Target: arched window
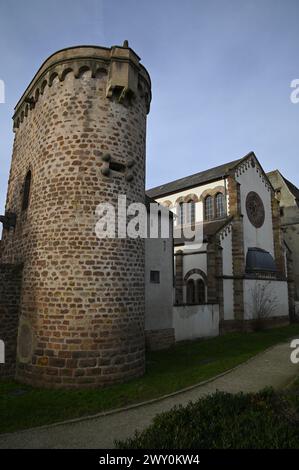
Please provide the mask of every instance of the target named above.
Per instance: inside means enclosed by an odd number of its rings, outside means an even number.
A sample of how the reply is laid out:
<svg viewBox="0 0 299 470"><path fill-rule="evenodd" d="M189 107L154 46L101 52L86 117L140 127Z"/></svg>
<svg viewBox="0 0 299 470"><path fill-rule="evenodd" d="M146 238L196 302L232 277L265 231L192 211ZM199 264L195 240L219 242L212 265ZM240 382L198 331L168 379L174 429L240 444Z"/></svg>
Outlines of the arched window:
<svg viewBox="0 0 299 470"><path fill-rule="evenodd" d="M187 202L187 223L190 224L194 224L195 222L195 202L192 200L191 200Z"/></svg>
<svg viewBox="0 0 299 470"><path fill-rule="evenodd" d="M23 191L23 195L22 208L23 211L27 209L29 204L30 191L31 183L31 171L29 170L26 175L24 183Z"/></svg>
<svg viewBox="0 0 299 470"><path fill-rule="evenodd" d="M202 279L198 279L197 282L197 294L198 304L205 304L206 302L205 285L204 281Z"/></svg>
<svg viewBox="0 0 299 470"><path fill-rule="evenodd" d="M184 222L184 206L183 202L180 202L177 206L178 225L182 225Z"/></svg>
<svg viewBox="0 0 299 470"><path fill-rule="evenodd" d="M218 193L216 196L216 217L219 218L224 217L225 215L224 201L224 197L222 193Z"/></svg>
<svg viewBox="0 0 299 470"><path fill-rule="evenodd" d="M194 304L196 303L195 292L195 282L193 279L189 279L187 282L187 299L187 304Z"/></svg>
<svg viewBox="0 0 299 470"><path fill-rule="evenodd" d="M213 200L212 196L207 196L205 200L204 209L205 215L205 219L208 220L212 220L214 217L214 207Z"/></svg>

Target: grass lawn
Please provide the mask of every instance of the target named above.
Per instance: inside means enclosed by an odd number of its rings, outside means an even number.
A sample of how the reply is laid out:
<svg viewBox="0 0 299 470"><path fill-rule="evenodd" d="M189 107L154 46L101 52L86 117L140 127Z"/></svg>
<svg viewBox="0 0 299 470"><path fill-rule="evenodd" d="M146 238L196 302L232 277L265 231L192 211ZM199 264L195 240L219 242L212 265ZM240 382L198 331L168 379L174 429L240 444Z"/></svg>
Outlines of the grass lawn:
<svg viewBox="0 0 299 470"><path fill-rule="evenodd" d="M186 406L177 406L166 412L158 414L154 419L152 424L141 432L137 432L128 439L116 442L116 448L121 449L258 449L299 449L299 376L294 381L282 390L265 389L257 393L244 393L232 394L221 392L217 392L209 396L200 398L195 402L190 403Z"/></svg>
<svg viewBox="0 0 299 470"><path fill-rule="evenodd" d="M0 381L0 433L7 432L52 423L125 406L161 396L208 379L237 365L269 347L292 337L299 337L299 325L291 325L282 328L253 333L243 333L229 334L216 338L178 344L166 351L152 352L147 355L147 367L146 374L141 378L133 380L127 383L96 390L56 390L37 389L10 381Z"/></svg>

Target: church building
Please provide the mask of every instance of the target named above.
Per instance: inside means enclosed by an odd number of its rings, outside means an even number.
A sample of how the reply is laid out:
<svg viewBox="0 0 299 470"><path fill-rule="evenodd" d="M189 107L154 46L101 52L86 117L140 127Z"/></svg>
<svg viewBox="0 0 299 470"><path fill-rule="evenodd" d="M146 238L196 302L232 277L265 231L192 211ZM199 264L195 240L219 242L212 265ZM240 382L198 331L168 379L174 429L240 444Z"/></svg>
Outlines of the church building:
<svg viewBox="0 0 299 470"><path fill-rule="evenodd" d="M289 295L291 291L288 280L291 263L290 254L282 238L279 203L274 190L255 154L252 152L240 159L163 185L147 191L147 195L168 208L174 213L174 232L175 284L173 319L176 340L215 335L228 331L253 330L258 322L262 322L270 326L282 325L289 323ZM181 228L189 225L191 227L202 226L202 240L189 243L182 237Z"/></svg>
<svg viewBox="0 0 299 470"><path fill-rule="evenodd" d="M292 250L297 254L296 243L298 232L298 194L280 174L270 180L253 152L240 159L152 189L145 193L146 123L152 96L150 75L133 49L126 40L121 47L80 46L63 49L51 55L39 68L14 109L13 123L15 135L5 210L0 219L3 229L0 245L0 339L5 345L5 363L0 370L0 377L12 377L29 385L56 388L101 387L126 381L145 374L145 347L156 349L168 347L176 341L219 335L228 331L249 331L262 326L286 325L295 313ZM145 220L151 224L151 205L162 209L160 218L169 228L169 234L156 238L124 236L97 237L98 206L118 207L120 196L125 196L127 206L145 208ZM294 264L298 299L298 255ZM186 235L187 230L200 235L192 241ZM281 215L287 239L285 243L281 229Z"/></svg>
<svg viewBox="0 0 299 470"><path fill-rule="evenodd" d="M293 293L291 301L293 297L294 302L291 306L292 311L290 316L299 315L299 242L298 244L299 236L299 189L282 175L279 170L276 170L268 173L268 177L276 193L276 197L280 203L280 209L281 225L284 239L288 249L291 253L293 273Z"/></svg>

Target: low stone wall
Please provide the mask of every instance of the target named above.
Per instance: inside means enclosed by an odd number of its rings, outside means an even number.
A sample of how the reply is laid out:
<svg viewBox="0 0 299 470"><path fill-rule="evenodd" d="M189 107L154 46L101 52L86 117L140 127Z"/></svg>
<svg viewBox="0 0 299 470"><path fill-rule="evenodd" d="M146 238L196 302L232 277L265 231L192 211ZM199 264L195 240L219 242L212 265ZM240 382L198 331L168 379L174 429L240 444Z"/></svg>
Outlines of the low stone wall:
<svg viewBox="0 0 299 470"><path fill-rule="evenodd" d="M20 298L22 275L22 267L14 265L0 264L0 340L4 341L5 349L5 363L0 365L0 377L11 377L15 376L16 360L17 334L18 330Z"/></svg>
<svg viewBox="0 0 299 470"><path fill-rule="evenodd" d="M238 320L232 320L222 321L220 324L220 335L234 332L251 332L255 331L259 329L269 329L277 327L287 326L290 322L288 316L277 316L265 319L264 319L261 327L258 326L256 320L246 320L242 321Z"/></svg>
<svg viewBox="0 0 299 470"><path fill-rule="evenodd" d="M175 341L174 329L171 328L169 329L151 330L145 331L146 347L147 350L152 350L150 351L166 349L173 345Z"/></svg>
<svg viewBox="0 0 299 470"><path fill-rule="evenodd" d="M219 336L219 305L213 304L206 304L204 305L192 305L174 306L173 313L173 322L175 333L175 341L191 340L197 338Z"/></svg>

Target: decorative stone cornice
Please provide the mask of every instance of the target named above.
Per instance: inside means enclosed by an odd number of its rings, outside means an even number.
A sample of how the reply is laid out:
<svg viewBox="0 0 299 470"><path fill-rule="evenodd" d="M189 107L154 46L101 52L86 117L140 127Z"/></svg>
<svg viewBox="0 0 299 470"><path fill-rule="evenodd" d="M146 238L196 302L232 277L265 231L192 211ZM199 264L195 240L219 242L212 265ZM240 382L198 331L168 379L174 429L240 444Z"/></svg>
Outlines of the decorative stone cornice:
<svg viewBox="0 0 299 470"><path fill-rule="evenodd" d="M220 240L224 240L232 231L232 222L231 222L227 224L219 233Z"/></svg>
<svg viewBox="0 0 299 470"><path fill-rule="evenodd" d="M238 164L238 165L233 168L230 173L236 177L237 177L244 173L251 167L256 169L256 171L264 184L267 190L273 192L274 190L272 186L268 177L264 171L257 158L253 151L252 152L243 158Z"/></svg>
<svg viewBox="0 0 299 470"><path fill-rule="evenodd" d="M114 46L109 48L94 46L83 46L73 47L61 50L50 56L39 69L16 106L13 118L15 131L28 115L34 108L37 102L47 86L51 87L55 78L62 82L69 73L73 73L78 80L85 72L90 70L93 78L97 77L99 73L103 73L107 74L107 80L106 95L109 100L115 96L121 104L125 99L138 96L146 100L147 112L149 112L151 97L151 81L148 72L140 62L140 58L128 45L126 40L123 47L119 46Z"/></svg>

